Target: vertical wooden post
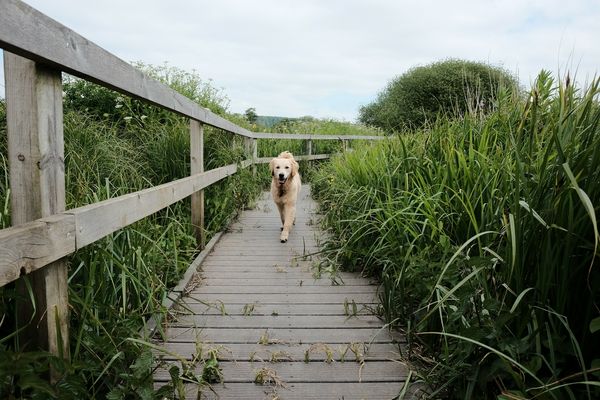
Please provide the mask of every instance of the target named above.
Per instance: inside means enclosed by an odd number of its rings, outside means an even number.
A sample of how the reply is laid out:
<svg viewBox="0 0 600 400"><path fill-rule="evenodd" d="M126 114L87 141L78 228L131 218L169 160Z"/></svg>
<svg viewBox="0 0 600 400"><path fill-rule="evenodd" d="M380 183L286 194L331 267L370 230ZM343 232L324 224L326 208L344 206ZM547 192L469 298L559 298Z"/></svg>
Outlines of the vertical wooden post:
<svg viewBox="0 0 600 400"><path fill-rule="evenodd" d="M10 175L12 226L65 211L64 147L61 72L4 51L4 60L6 87L8 150ZM63 259L50 264L20 280L17 284L19 292L27 294L28 290L23 279L30 279L35 305L26 300L18 308L17 324L26 326L19 338L23 346L39 347L65 359L69 359L67 262ZM50 379L56 379L53 371Z"/></svg>
<svg viewBox="0 0 600 400"><path fill-rule="evenodd" d="M256 176L257 172L256 161L257 163L258 154L257 143L257 139L252 139L252 162L253 162L252 166L252 170L253 176Z"/></svg>
<svg viewBox="0 0 600 400"><path fill-rule="evenodd" d="M253 174L256 175L256 167L254 163L256 159L257 150L256 145L256 139L251 138L247 137L243 137L244 143L244 151L246 159L252 160L253 163L252 168Z"/></svg>
<svg viewBox="0 0 600 400"><path fill-rule="evenodd" d="M313 144L311 139L308 139L306 142L306 153L308 156L312 155L313 150L312 145ZM307 164L310 166L312 166L312 161L308 160Z"/></svg>
<svg viewBox="0 0 600 400"><path fill-rule="evenodd" d="M344 139L342 141L343 147L342 145L343 152L347 152L348 150L348 140Z"/></svg>
<svg viewBox="0 0 600 400"><path fill-rule="evenodd" d="M196 120L190 119L190 142L191 146L190 150L191 158L191 175L204 172L204 139L203 141L204 131L203 124ZM204 216L204 191L202 190L192 194L191 199L191 212L192 224L194 228L197 245L198 249L204 249L205 245L205 233L204 229L205 225Z"/></svg>

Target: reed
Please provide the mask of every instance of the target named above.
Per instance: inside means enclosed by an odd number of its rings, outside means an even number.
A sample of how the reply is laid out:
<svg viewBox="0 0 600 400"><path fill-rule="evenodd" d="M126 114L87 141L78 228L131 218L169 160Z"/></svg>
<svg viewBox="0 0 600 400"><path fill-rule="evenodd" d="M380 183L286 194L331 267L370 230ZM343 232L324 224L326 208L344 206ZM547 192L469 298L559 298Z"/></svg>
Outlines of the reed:
<svg viewBox="0 0 600 400"><path fill-rule="evenodd" d="M568 78L558 83L543 71L526 97L499 91L492 111L488 114L470 113L456 120L441 115L430 128L401 135L338 157L315 176L314 191L325 213L325 225L334 232L327 244L329 257L346 267L381 278L381 297L385 318L405 328L412 342L422 343L427 350L421 375L436 389L434 396L462 399L593 398L599 395L600 340L593 327L599 322L600 276L598 269L598 209L600 202L600 80L596 79L584 89L573 86Z"/></svg>

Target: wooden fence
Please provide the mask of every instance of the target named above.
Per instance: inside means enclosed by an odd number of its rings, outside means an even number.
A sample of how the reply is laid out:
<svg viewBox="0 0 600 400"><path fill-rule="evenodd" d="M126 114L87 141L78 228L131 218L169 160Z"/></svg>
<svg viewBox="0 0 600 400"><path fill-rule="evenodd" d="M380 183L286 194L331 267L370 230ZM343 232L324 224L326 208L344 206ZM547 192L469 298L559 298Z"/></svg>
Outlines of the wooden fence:
<svg viewBox="0 0 600 400"><path fill-rule="evenodd" d="M203 247L204 206L203 189L237 171L240 165L229 165L204 172L203 127L207 125L245 137L249 158L241 163L242 168L269 161L271 157L257 158L257 139L294 139L307 141L307 154L296 158L302 160L327 159L328 154L312 155L312 140L378 140L380 136L287 134L253 133L202 107L165 85L146 76L127 63L19 0L0 0L0 46L4 51L7 115L8 152L10 178L12 227L0 231L0 287L15 280L26 291L21 276L28 274L35 300L31 309L19 313L31 330L25 334L39 346L68 359L68 323L67 268L65 257L79 249L187 197L192 195L192 219L199 247ZM190 119L191 159L190 176L158 186L74 209L65 210L64 150L61 72L68 73L185 116Z"/></svg>

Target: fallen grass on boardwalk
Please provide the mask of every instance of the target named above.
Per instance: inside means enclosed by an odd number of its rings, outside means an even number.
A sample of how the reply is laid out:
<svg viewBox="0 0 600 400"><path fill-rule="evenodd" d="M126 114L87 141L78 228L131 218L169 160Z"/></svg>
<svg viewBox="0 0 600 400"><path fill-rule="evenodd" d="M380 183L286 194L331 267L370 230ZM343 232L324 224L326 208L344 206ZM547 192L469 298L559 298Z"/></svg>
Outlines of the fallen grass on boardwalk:
<svg viewBox="0 0 600 400"><path fill-rule="evenodd" d="M423 359L422 379L431 383L436 391L432 398L481 399L591 399L600 397L600 335L598 331L600 295L598 209L600 202L600 132L599 79L584 90L573 87L568 78L559 84L543 71L526 99L500 91L490 113L475 111L457 120L440 118L429 129L408 134L342 155L318 173L312 185L325 213L325 224L333 233L327 246L333 261L380 278L383 286L381 298L386 319L407 329L412 342L426 349Z"/></svg>

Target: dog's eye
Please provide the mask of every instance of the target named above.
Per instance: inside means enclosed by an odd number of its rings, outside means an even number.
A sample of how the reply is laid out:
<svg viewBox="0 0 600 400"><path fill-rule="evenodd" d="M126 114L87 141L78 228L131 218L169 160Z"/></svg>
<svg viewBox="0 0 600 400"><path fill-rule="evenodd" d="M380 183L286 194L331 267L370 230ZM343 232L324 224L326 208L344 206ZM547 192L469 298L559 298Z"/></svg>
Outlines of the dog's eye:
<svg viewBox="0 0 600 400"><path fill-rule="evenodd" d="M287 169L289 169L289 166L284 167Z"/></svg>
<svg viewBox="0 0 600 400"><path fill-rule="evenodd" d="M278 167L277 165L276 169L280 169L279 165Z"/></svg>

